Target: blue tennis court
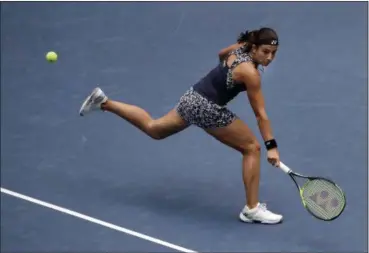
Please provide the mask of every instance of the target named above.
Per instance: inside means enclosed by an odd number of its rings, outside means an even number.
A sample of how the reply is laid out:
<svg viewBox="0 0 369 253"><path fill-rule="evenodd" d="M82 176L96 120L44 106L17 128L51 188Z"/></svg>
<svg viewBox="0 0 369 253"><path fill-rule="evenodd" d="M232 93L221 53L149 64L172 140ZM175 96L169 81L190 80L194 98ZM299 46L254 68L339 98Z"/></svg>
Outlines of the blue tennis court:
<svg viewBox="0 0 369 253"><path fill-rule="evenodd" d="M168 252L178 251L215 252L367 252L368 207L367 124L368 77L368 6L367 2L259 2L115 2L107 3L57 2L9 3L1 2L1 252L35 251ZM160 141L153 140L120 118L107 113L98 113L81 118L77 113L83 100L97 84L113 99L140 106L156 117L166 114L188 88L217 64L219 50L235 41L239 33L247 29L256 29L262 26L271 26L278 32L281 43L276 59L263 74L263 90L274 133L278 141L282 161L303 174L331 177L344 189L348 200L345 213L333 222L322 222L310 216L302 206L295 186L285 174L269 165L263 149L262 156L260 195L272 210L282 213L286 219L281 225L270 226L240 223L237 217L245 202L241 174L241 156L195 127ZM246 96L240 95L228 107L242 118L262 142L254 116ZM51 50L58 52L58 61L52 64L45 61L45 53ZM30 198L55 205L55 209L37 203ZM67 214L66 209L79 214Z"/></svg>

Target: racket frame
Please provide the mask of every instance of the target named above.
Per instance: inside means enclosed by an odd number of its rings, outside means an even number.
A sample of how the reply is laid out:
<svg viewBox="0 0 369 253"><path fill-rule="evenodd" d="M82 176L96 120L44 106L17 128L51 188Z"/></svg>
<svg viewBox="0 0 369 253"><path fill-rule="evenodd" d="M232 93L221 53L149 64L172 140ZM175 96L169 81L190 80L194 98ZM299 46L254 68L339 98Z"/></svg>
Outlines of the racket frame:
<svg viewBox="0 0 369 253"><path fill-rule="evenodd" d="M311 215L320 220L327 221L332 221L338 218L343 212L346 206L346 197L344 191L334 182L330 179L323 177L317 177L307 176L297 173L293 171L287 166L284 163L280 162L279 168L283 171L290 176L290 177L294 182L299 191L300 196L302 203L304 207ZM326 219L316 216L313 212L309 210L303 197L303 191L306 184L310 181L315 180L320 180L318 179L322 179L327 181L332 184L339 189L344 199L344 206L343 206L341 211L335 216L330 219ZM295 177L304 178L310 180L306 182L301 187L297 182L295 178Z"/></svg>

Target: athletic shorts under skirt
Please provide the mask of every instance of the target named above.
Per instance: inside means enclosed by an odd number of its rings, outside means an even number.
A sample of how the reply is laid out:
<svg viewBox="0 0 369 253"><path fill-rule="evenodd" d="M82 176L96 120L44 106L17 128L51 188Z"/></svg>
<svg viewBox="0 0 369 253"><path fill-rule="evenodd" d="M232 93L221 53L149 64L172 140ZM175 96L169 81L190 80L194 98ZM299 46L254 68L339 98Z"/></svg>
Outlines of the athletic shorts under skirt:
<svg viewBox="0 0 369 253"><path fill-rule="evenodd" d="M179 114L187 123L196 125L201 128L207 129L212 128L218 128L227 126L234 121L238 117L226 107L218 105L202 96L197 92L191 88L181 97L179 102L176 106L176 109Z"/></svg>

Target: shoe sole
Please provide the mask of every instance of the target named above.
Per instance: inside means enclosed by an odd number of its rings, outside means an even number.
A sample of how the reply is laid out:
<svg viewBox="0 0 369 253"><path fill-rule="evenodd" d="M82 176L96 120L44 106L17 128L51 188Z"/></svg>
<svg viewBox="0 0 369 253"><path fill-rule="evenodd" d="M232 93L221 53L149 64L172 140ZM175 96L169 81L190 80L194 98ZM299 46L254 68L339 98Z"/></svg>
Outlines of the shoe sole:
<svg viewBox="0 0 369 253"><path fill-rule="evenodd" d="M80 116L84 116L83 112L84 110L84 109L88 103L92 102L93 99L92 99L94 95L98 92L99 92L99 89L97 88L95 88L91 93L85 100L80 108L79 112Z"/></svg>
<svg viewBox="0 0 369 253"><path fill-rule="evenodd" d="M92 95L89 95L85 100L82 105L79 111L80 116L84 116L83 112L84 110L84 109L89 102L92 102Z"/></svg>

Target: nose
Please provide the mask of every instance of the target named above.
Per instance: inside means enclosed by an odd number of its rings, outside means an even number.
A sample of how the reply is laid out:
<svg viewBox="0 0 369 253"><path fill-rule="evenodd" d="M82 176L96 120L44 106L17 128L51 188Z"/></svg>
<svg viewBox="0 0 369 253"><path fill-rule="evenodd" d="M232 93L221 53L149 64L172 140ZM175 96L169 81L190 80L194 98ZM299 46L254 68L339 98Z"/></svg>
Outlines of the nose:
<svg viewBox="0 0 369 253"><path fill-rule="evenodd" d="M272 62L273 58L272 56L268 56L266 59L266 63L269 64Z"/></svg>

